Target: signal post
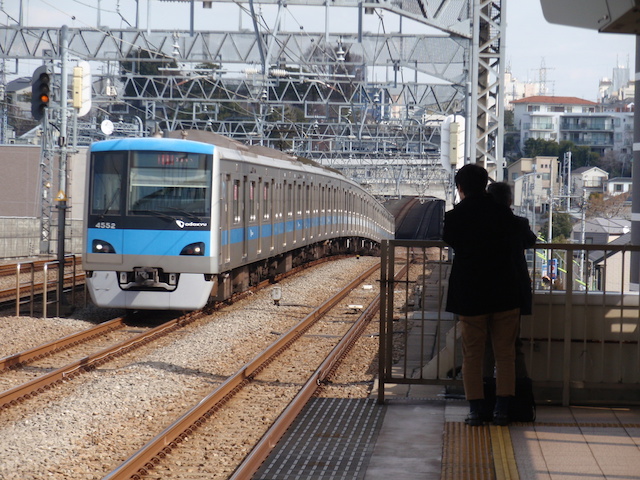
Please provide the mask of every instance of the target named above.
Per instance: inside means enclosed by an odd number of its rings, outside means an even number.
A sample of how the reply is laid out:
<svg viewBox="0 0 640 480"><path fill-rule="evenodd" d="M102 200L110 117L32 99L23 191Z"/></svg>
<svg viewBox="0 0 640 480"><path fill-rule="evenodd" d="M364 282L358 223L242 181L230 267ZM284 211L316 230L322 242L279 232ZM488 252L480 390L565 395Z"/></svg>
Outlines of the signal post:
<svg viewBox="0 0 640 480"><path fill-rule="evenodd" d="M59 100L59 116L51 114L53 91L52 85L53 69L51 65L42 65L35 70L32 77L32 88L31 111L34 119L42 121L43 140L42 145L42 197L43 207L42 212L41 251L50 251L50 221L47 225L45 217L49 218L49 212L45 212L44 204L49 197L51 166L46 161L56 147L59 155L58 174L58 193L54 198L58 212L57 258L59 266L58 279L59 305L65 303L64 294L64 269L65 261L66 223L68 204L67 192L69 175L67 158L69 151L68 118L72 109L75 130L77 117L86 115L91 110L91 84L90 67L88 62L82 61L73 69L73 92L71 108L69 108L68 81L68 27L64 24L61 29L60 45L61 65ZM55 146L50 134L50 123L55 119L59 119L59 137Z"/></svg>

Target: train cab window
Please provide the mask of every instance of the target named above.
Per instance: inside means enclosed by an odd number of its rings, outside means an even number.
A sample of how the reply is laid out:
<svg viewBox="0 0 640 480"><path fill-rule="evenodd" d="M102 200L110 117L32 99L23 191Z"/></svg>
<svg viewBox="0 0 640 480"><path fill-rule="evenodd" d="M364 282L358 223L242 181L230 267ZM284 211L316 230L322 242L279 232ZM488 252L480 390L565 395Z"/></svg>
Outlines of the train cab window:
<svg viewBox="0 0 640 480"><path fill-rule="evenodd" d="M256 219L257 204L255 193L256 183L255 181L249 181L249 220L253 223Z"/></svg>
<svg viewBox="0 0 640 480"><path fill-rule="evenodd" d="M152 212L160 212L170 214L178 212L187 212L191 215L200 216L210 216L211 173L212 155L195 153L141 151L135 151L131 153L130 163L129 186L129 212L145 214Z"/></svg>
<svg viewBox="0 0 640 480"><path fill-rule="evenodd" d="M232 206L233 224L239 224L241 220L240 213L240 180L233 180L233 195Z"/></svg>
<svg viewBox="0 0 640 480"><path fill-rule="evenodd" d="M93 171L91 189L91 213L99 215L116 215L121 214L123 193L122 190L125 168L126 152L98 152L93 155L92 162Z"/></svg>

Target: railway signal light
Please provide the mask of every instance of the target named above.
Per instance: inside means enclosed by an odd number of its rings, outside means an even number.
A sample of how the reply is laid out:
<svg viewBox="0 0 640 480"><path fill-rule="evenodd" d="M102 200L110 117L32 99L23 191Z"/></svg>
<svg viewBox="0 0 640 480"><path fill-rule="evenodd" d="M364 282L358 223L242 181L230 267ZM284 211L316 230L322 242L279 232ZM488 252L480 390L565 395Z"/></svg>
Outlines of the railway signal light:
<svg viewBox="0 0 640 480"><path fill-rule="evenodd" d="M40 121L45 115L45 110L49 105L51 96L50 79L50 73L46 65L42 65L35 70L32 77L32 87L31 110L33 118Z"/></svg>

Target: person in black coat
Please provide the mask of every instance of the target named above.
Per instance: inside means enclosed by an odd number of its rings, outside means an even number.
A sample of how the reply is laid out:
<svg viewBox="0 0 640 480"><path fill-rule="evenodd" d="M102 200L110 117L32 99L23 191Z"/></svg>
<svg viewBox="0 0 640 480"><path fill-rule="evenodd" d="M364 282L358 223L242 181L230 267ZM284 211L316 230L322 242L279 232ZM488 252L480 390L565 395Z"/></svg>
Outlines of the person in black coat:
<svg viewBox="0 0 640 480"><path fill-rule="evenodd" d="M485 169L475 164L468 164L461 168L454 177L461 201L445 214L443 230L443 240L454 249L454 254L447 295L446 310L459 316L462 339L463 359L462 374L466 398L470 403L470 411L465 422L470 425L481 425L483 421L481 411L484 396L483 377L483 368L486 337L490 334L495 358L497 399L493 417L494 425L508 425L508 410L509 398L515 395L515 348L522 298L517 264L518 252L522 256L521 241L518 234L518 223L510 208L495 201L486 191L488 175Z"/></svg>
<svg viewBox="0 0 640 480"><path fill-rule="evenodd" d="M534 247L537 237L530 227L529 221L526 217L514 216L518 226L518 237L522 247L515 251L521 291L521 296L520 315L532 315L532 289L531 280L526 259L524 253L525 250ZM493 182L488 185L487 192L498 202L511 208L513 201L513 194L510 186L504 182Z"/></svg>

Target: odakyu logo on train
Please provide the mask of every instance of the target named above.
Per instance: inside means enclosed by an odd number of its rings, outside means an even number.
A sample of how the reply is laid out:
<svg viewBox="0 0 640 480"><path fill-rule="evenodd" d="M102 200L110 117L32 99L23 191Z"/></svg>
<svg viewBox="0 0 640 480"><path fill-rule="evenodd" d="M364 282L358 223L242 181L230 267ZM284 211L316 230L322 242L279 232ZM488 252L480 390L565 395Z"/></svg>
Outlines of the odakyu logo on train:
<svg viewBox="0 0 640 480"><path fill-rule="evenodd" d="M185 222L181 220L177 219L175 221L179 228L192 227L206 227L209 225L205 222Z"/></svg>

